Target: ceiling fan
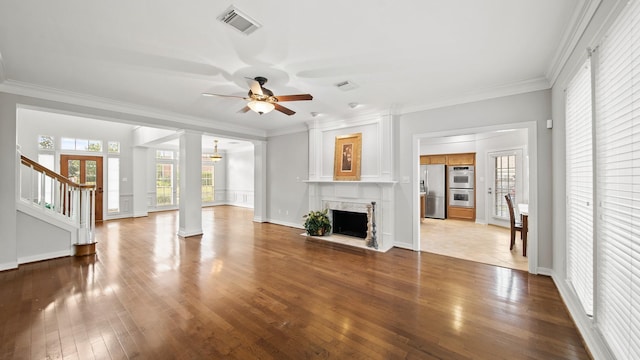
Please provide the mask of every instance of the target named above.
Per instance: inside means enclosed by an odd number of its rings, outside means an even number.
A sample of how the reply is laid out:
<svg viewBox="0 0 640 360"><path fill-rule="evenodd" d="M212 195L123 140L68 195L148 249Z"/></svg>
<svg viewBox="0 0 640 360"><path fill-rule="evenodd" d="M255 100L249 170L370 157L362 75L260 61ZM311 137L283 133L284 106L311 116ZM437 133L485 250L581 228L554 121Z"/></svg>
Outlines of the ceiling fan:
<svg viewBox="0 0 640 360"><path fill-rule="evenodd" d="M312 100L314 98L309 94L283 95L275 96L272 91L262 86L268 81L265 77L258 76L253 79L247 77L250 87L248 97L244 97L231 95L226 95L207 93L203 93L204 96L215 96L239 98L249 101L247 105L238 112L247 113L250 109L261 115L269 112L275 109L289 116L296 113L292 110L279 104L279 102Z"/></svg>

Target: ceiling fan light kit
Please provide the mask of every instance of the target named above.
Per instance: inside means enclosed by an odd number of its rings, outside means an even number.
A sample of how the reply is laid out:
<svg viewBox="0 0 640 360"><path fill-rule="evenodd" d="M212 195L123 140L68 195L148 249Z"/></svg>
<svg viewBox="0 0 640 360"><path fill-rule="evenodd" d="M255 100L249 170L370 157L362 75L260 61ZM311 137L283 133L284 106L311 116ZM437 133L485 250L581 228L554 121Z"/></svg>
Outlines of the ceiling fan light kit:
<svg viewBox="0 0 640 360"><path fill-rule="evenodd" d="M247 77L250 88L248 92L248 97L244 97L232 95L227 95L207 93L201 93L205 96L215 96L236 98L240 98L249 101L245 107L238 112L243 113L252 110L260 115L271 112L274 109L282 113L291 116L296 112L277 103L279 102L312 100L313 96L309 94L283 95L279 96L275 96L271 90L263 87L267 80L265 77L258 76L252 79Z"/></svg>
<svg viewBox="0 0 640 360"><path fill-rule="evenodd" d="M261 115L264 114L268 113L275 109L275 105L272 103L265 101L261 101L253 100L248 103L248 107L255 112Z"/></svg>

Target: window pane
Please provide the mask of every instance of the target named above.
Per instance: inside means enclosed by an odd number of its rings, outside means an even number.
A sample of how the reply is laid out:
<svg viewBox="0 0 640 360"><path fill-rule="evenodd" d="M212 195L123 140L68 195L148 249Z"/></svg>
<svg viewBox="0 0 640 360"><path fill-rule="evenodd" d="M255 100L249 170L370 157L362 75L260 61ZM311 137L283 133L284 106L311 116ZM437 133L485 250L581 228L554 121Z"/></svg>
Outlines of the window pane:
<svg viewBox="0 0 640 360"><path fill-rule="evenodd" d="M108 171L107 188L108 190L107 197L108 213L117 213L120 211L119 204L119 181L119 177L119 166L120 158L108 158Z"/></svg>
<svg viewBox="0 0 640 360"><path fill-rule="evenodd" d="M89 151L96 152L101 152L102 150L102 141L96 140L88 140L88 146L87 150Z"/></svg>
<svg viewBox="0 0 640 360"><path fill-rule="evenodd" d="M160 206L173 205L173 180L172 176L173 172L173 164L167 164L158 163L156 166L156 205Z"/></svg>
<svg viewBox="0 0 640 360"><path fill-rule="evenodd" d="M86 160L85 163L85 184L92 185L96 185L97 173L97 162L93 160Z"/></svg>
<svg viewBox="0 0 640 360"><path fill-rule="evenodd" d="M174 153L173 151L161 150L157 150L156 154L156 158L159 159L173 159L174 157Z"/></svg>
<svg viewBox="0 0 640 360"><path fill-rule="evenodd" d="M495 182L494 186L495 190L494 195L495 196L494 201L495 206L493 215L502 218L509 218L509 211L505 199L505 194L511 194L514 203L517 203L516 198L516 170L515 166L516 162L516 156L514 155L495 156Z"/></svg>
<svg viewBox="0 0 640 360"><path fill-rule="evenodd" d="M109 141L108 144L108 152L111 153L120 153L120 143L117 141Z"/></svg>
<svg viewBox="0 0 640 360"><path fill-rule="evenodd" d="M51 206L48 204L53 204L53 186L52 188L53 179L47 176L45 177L44 188L45 193L44 196L44 200L49 208ZM55 170L54 161L54 156L51 154L38 154L38 163L43 166L53 171ZM42 178L38 177L38 188L40 189L41 184L40 183L41 179Z"/></svg>
<svg viewBox="0 0 640 360"><path fill-rule="evenodd" d="M75 150L83 151L87 151L89 148L89 141L85 139L75 139Z"/></svg>
<svg viewBox="0 0 640 360"><path fill-rule="evenodd" d="M61 149L66 150L75 150L75 139L62 137L61 140Z"/></svg>
<svg viewBox="0 0 640 360"><path fill-rule="evenodd" d="M202 202L214 202L214 165L202 165Z"/></svg>
<svg viewBox="0 0 640 360"><path fill-rule="evenodd" d="M54 138L55 137L51 136L40 135L38 141L38 145L39 149L44 150L54 150L55 148Z"/></svg>
<svg viewBox="0 0 640 360"><path fill-rule="evenodd" d="M68 163L68 174L67 178L73 182L77 183L78 185L80 182L80 160L69 160Z"/></svg>

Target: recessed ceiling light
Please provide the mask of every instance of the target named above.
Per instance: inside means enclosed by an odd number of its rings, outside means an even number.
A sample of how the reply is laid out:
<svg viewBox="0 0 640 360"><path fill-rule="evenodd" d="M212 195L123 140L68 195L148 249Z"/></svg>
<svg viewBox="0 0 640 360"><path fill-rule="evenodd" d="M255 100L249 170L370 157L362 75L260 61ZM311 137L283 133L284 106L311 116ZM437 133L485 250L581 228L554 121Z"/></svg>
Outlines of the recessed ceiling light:
<svg viewBox="0 0 640 360"><path fill-rule="evenodd" d="M352 102L348 104L349 107L353 109L359 106L360 105L356 102Z"/></svg>
<svg viewBox="0 0 640 360"><path fill-rule="evenodd" d="M358 85L350 81L346 80L335 84L335 86L339 89L345 91L353 90L354 89L358 87Z"/></svg>
<svg viewBox="0 0 640 360"><path fill-rule="evenodd" d="M312 117L315 117L319 115L319 113L317 112L312 112L310 113Z"/></svg>

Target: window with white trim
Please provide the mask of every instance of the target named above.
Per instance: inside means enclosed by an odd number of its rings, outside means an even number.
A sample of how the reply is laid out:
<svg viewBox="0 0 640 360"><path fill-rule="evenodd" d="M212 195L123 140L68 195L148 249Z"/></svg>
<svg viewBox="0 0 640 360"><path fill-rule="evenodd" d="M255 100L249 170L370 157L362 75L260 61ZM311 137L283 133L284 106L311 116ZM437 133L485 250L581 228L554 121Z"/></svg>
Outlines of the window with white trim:
<svg viewBox="0 0 640 360"><path fill-rule="evenodd" d="M120 158L116 157L108 157L107 170L108 171L107 178L107 209L108 213L120 213Z"/></svg>

